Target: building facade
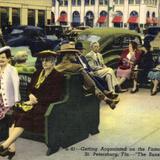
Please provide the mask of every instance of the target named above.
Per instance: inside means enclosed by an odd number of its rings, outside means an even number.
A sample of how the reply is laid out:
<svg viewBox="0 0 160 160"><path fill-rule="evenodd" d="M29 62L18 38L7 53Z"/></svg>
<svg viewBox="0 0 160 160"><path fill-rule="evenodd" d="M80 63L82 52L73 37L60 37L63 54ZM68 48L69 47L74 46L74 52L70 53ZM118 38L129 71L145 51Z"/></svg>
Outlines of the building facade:
<svg viewBox="0 0 160 160"><path fill-rule="evenodd" d="M42 26L42 28L45 24L50 23L51 17L52 0L12 0L0 0L0 28L1 28L8 25L16 26L14 25L27 25Z"/></svg>
<svg viewBox="0 0 160 160"><path fill-rule="evenodd" d="M66 25L66 24L74 26L78 25L101 26L108 26L113 27L111 26L120 27L127 27L131 29L135 29L137 27L144 27L147 25L156 25L158 24L160 0L52 0L53 5L52 10L52 20L57 24L61 24Z"/></svg>

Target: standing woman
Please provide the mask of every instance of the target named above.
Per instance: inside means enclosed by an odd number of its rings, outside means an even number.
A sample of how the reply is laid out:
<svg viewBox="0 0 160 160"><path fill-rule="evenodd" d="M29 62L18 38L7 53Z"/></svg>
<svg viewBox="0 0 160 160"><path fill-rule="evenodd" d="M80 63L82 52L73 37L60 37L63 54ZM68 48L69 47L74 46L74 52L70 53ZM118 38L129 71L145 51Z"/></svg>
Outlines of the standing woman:
<svg viewBox="0 0 160 160"><path fill-rule="evenodd" d="M42 69L38 71L36 71L33 75L29 89L29 99L26 103L33 105L32 109L26 112L17 110L14 111L13 119L13 123L12 125L13 129L10 135L7 139L7 140L2 143L0 147L0 155L3 156L8 156L12 158L15 154L15 149L10 151L10 147L17 138L22 134L25 129L27 130L31 130L34 132L39 133L43 133L44 131L44 115L50 103L60 100L62 94L63 80L63 75L60 73L55 69L56 57L57 53L52 51L48 50L47 51L43 51L39 53L39 55L42 61Z"/></svg>
<svg viewBox="0 0 160 160"><path fill-rule="evenodd" d="M127 80L125 79L130 79L131 75L131 73L136 65L139 61L141 56L141 52L138 50L138 46L136 42L135 41L131 41L129 44L129 48L123 51L123 52L120 58L119 65L117 71L117 76L119 83L119 85L121 85Z"/></svg>
<svg viewBox="0 0 160 160"><path fill-rule="evenodd" d="M6 113L10 111L11 109L15 104L17 102L20 100L19 95L19 79L18 74L16 68L12 66L9 64L11 56L11 51L10 47L7 46L0 48L0 120L2 124L4 122L6 117L5 118ZM14 148L14 144L13 143L10 147L10 149L12 149ZM9 129L9 136L12 130L12 127L10 128ZM2 151L2 147L0 147L0 151Z"/></svg>

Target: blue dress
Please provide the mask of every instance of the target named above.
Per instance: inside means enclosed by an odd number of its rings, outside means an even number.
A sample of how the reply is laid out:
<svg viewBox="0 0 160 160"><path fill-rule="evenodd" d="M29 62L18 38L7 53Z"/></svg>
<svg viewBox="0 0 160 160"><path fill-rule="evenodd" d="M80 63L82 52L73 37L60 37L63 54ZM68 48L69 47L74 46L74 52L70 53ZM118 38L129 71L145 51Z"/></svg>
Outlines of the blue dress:
<svg viewBox="0 0 160 160"><path fill-rule="evenodd" d="M160 81L160 69L156 70L157 69L154 70L149 72L148 74L148 78L151 80L156 80ZM157 61L157 65L155 66L159 65L160 67L160 56L159 54Z"/></svg>

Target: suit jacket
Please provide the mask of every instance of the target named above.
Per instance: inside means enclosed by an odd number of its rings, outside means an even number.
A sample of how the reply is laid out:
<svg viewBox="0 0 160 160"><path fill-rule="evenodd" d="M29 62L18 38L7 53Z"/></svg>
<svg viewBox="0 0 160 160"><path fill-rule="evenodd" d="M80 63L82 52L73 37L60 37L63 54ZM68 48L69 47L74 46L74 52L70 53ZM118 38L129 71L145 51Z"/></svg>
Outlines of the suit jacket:
<svg viewBox="0 0 160 160"><path fill-rule="evenodd" d="M14 105L16 102L20 101L19 86L19 80L18 73L15 67L14 67L9 64L8 63L2 74L1 83L1 91L2 97L4 104L5 107L10 106L10 107Z"/></svg>
<svg viewBox="0 0 160 160"><path fill-rule="evenodd" d="M96 71L103 68L105 66L102 55L100 53L96 53L92 51L90 52L86 55L86 58L90 67L94 70L92 71Z"/></svg>

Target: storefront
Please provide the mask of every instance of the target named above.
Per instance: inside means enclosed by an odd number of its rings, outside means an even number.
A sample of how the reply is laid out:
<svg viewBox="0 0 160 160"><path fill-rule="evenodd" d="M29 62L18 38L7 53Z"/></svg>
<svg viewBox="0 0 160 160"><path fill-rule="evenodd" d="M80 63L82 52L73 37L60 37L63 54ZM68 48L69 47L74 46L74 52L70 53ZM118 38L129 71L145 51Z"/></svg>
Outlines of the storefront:
<svg viewBox="0 0 160 160"><path fill-rule="evenodd" d="M43 27L46 24L51 23L51 16L52 0L41 0L37 1L31 0L26 0L22 2L18 0L13 0L15 1L11 3L11 1L9 0L1 0L0 3L0 28L6 27L9 25L15 26L20 25L31 25Z"/></svg>

